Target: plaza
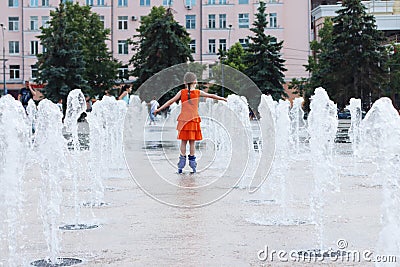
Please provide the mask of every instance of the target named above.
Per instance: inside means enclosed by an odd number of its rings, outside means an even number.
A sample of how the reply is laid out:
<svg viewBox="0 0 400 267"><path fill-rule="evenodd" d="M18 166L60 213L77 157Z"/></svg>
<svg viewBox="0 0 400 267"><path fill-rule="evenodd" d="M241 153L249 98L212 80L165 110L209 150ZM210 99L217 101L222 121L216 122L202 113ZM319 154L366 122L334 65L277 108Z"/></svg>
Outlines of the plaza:
<svg viewBox="0 0 400 267"><path fill-rule="evenodd" d="M327 177L318 177L315 167L320 163L313 161L311 143L301 142L302 149L281 161L278 147L270 172L256 192L250 193L256 184L252 184L241 168L251 166L253 161L260 158L261 149L252 142L248 153L254 157L244 158L245 152L237 153L234 145L231 152L238 154L244 164L232 164L215 159L219 149L208 136L213 123L204 124L205 141L198 145L199 173L192 175L186 172L182 175L176 174L176 156L178 152L175 127L171 123L174 117L174 111L169 118L158 121L158 125L146 126L131 136L130 122L139 127L147 124L147 111L141 103L133 101L127 110L125 127L124 152L127 165L109 162L107 158L101 159L111 164L102 167L103 176L102 181L103 195L100 202L93 194L97 189L93 179L97 174L90 171L91 151L96 141L93 136L88 150L69 150L69 161L75 163L59 177L48 176L49 180L60 178L57 185L62 198L54 197L44 204L41 199L45 190L42 180L47 177L40 169L45 166L29 159L21 178L21 202L16 215L19 221L3 218L0 264L4 266L54 266L36 262L50 257L49 252L57 240L57 258L80 260L82 266L146 266L150 265L173 266L309 266L374 266L377 261L391 262L394 267L399 256L390 246L383 250L380 241L385 224L381 223L381 215L390 216L385 211L385 205L392 205L385 198L388 188L384 180L395 176L394 169L389 169L379 158L354 156L352 143L334 143L330 161L337 181L331 180L324 186L323 194L318 193L317 186ZM90 131L90 124L95 121L88 116L88 123L79 123L77 129L81 138ZM250 121L253 138L260 136L262 121ZM101 109L117 105L117 100L105 99ZM202 106L206 120L205 105L210 105L214 111L226 107L209 102ZM7 202L10 206L2 205L3 215L12 216L10 210L14 204ZM111 150L115 159L119 152L105 146L102 155L107 156ZM384 234L386 247L394 236ZM59 202L59 212L54 214L51 208ZM55 224L45 224L47 216L54 219ZM228 106L236 100L231 96L228 100ZM315 206L316 200L324 204L320 207ZM315 256L305 257L305 252ZM235 163L235 155L229 159ZM269 146L263 142L264 149ZM44 146L38 141L37 146Z"/></svg>

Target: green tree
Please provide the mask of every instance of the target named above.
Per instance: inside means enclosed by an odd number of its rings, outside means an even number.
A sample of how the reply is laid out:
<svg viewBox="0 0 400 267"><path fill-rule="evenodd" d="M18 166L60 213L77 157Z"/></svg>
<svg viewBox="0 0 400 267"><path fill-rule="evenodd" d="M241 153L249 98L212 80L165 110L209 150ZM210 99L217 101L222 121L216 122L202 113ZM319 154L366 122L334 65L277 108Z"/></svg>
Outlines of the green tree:
<svg viewBox="0 0 400 267"><path fill-rule="evenodd" d="M329 73L323 73L325 77L321 78L327 82L326 88L333 99L337 102L340 107L346 105L351 97L361 98L364 108L369 108L370 102L380 97L383 89L381 85L385 77L385 57L384 48L381 44L384 39L382 33L377 29L374 16L366 13L366 8L361 2L361 0L347 0L343 1L342 8L337 11L337 16L333 18L332 41L332 46L330 51L320 55L319 60L325 64L329 62L330 66Z"/></svg>
<svg viewBox="0 0 400 267"><path fill-rule="evenodd" d="M224 64L236 69L241 72L243 72L246 70L247 66L244 61L244 59L247 55L248 53L238 41L237 43L236 43L230 47L226 54L226 59L224 60Z"/></svg>
<svg viewBox="0 0 400 267"><path fill-rule="evenodd" d="M68 93L72 90L78 88L85 90L89 88L88 83L84 76L85 65L80 36L77 32L72 32L68 31L67 16L64 4L60 4L60 6L50 13L51 17L48 28L42 29L42 33L39 38L46 51L46 52L38 56L38 64L39 76L38 81L45 83L44 90L45 96L54 102L58 102L62 98L65 113Z"/></svg>
<svg viewBox="0 0 400 267"><path fill-rule="evenodd" d="M134 89L138 89L143 83L155 74L162 70L180 63L185 63L193 60L189 46L190 40L189 34L184 27L179 24L174 18L171 9L160 6L161 7L153 7L148 15L142 18L141 25L137 30L139 34L134 36L134 39L129 42L133 45L134 54L130 61L133 67L131 75L137 78L134 84ZM178 84L183 82L183 74L172 75L170 80L171 84ZM148 101L152 98L151 88L146 88L146 94L141 96L142 99ZM175 94L178 89L168 92L161 100L161 102ZM166 84L154 85L154 87L161 86L169 86Z"/></svg>
<svg viewBox="0 0 400 267"><path fill-rule="evenodd" d="M337 82L329 75L332 71L331 66L332 46L332 36L333 24L332 19L326 18L322 27L319 32L319 40L314 40L310 42L310 48L313 54L308 57L308 64L303 66L311 73L311 77L293 78L289 84L288 88L293 90L294 93L304 98L305 102L303 106L305 110L309 110L310 98L314 91L314 89L321 86L325 88L331 88Z"/></svg>
<svg viewBox="0 0 400 267"><path fill-rule="evenodd" d="M227 51L223 51L219 50L219 62L212 66L213 80L217 83L210 87L210 92L218 94L222 91L222 86L218 85L217 84L225 84L224 89L225 95L233 93L245 95L246 88L241 88L240 84L242 83L241 78L242 80L243 76L230 70L225 66L228 66L241 72L245 71L247 67L244 62L244 59L247 53L247 52L240 43L234 43ZM224 70L224 78L221 76ZM235 89L235 92L233 92L229 89ZM224 67L221 66L221 63L224 64Z"/></svg>
<svg viewBox="0 0 400 267"><path fill-rule="evenodd" d="M84 76L87 81L90 88L84 92L92 96L104 96L104 91L111 88L115 83L120 65L121 65L117 60L113 59L112 55L107 46L106 42L110 33L110 29L105 29L98 14L91 11L91 7L86 5L82 6L76 3L67 2L65 5L67 26L68 32L75 32L79 35L80 41L82 44L82 52L84 56L85 66L85 71Z"/></svg>
<svg viewBox="0 0 400 267"><path fill-rule="evenodd" d="M287 96L283 88L284 80L284 76L283 72L286 71L284 64L285 60L281 58L281 52L283 41L277 42L276 38L270 35L265 35L265 29L267 26L267 19L265 11L266 9L266 2L260 1L255 21L253 24L254 27L250 29L254 34L254 36L249 36L250 41L248 48L248 53L245 57L243 62L246 67L245 74L253 80L254 82L264 94L269 94L276 100L280 99Z"/></svg>
<svg viewBox="0 0 400 267"><path fill-rule="evenodd" d="M388 84L384 87L386 88L385 95L390 96L393 102L397 109L400 109L400 99L399 101L400 95L400 45L396 44L392 44L387 48L387 52L389 56L386 67L388 71L389 75L387 83Z"/></svg>
<svg viewBox="0 0 400 267"><path fill-rule="evenodd" d="M333 37L332 35L333 27L333 23L331 19L327 18L324 22L323 26L319 32L319 41L314 40L310 43L310 47L312 54L308 59L308 65L305 66L307 71L309 71L312 75L309 81L309 86L306 90L310 89L313 90L317 87L331 88L335 84L336 80L329 74L332 73L332 68L331 63L335 55L331 52L334 50L332 42Z"/></svg>

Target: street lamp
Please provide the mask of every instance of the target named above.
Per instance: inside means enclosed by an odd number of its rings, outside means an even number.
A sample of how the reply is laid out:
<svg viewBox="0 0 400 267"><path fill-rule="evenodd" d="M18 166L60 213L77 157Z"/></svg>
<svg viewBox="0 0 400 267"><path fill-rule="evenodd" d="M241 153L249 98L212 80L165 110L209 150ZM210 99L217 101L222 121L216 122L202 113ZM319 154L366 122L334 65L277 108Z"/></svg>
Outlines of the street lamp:
<svg viewBox="0 0 400 267"><path fill-rule="evenodd" d="M232 26L232 24L229 24L228 40L228 50L230 47L230 38Z"/></svg>
<svg viewBox="0 0 400 267"><path fill-rule="evenodd" d="M220 64L221 62L221 86L222 84L221 92L221 96L224 97L224 60L227 58L224 52L226 51L221 51ZM228 50L230 47L230 35L232 27L231 23L229 26L228 39Z"/></svg>
<svg viewBox="0 0 400 267"><path fill-rule="evenodd" d="M220 58L221 68L221 96L224 97L224 61L226 58L226 57L223 53ZM223 52L222 50L221 52Z"/></svg>
<svg viewBox="0 0 400 267"><path fill-rule="evenodd" d="M1 31L2 29L3 46L2 56L3 66L3 81L4 95L7 95L6 81L5 74L5 61L6 63L5 54L5 46L4 31L6 28L3 23L0 23Z"/></svg>

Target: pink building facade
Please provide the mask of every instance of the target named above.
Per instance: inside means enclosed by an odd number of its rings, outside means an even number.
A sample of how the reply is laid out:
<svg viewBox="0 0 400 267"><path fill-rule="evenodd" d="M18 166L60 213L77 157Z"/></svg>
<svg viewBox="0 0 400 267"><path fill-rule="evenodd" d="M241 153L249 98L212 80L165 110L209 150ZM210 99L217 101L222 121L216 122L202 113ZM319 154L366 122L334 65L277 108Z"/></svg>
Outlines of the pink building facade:
<svg viewBox="0 0 400 267"><path fill-rule="evenodd" d="M180 1L166 0L73 0L81 4L92 6L92 10L100 15L105 27L112 29L108 44L115 58L121 60L126 66L119 71L128 71L128 63L133 53L126 40L134 35L140 24L140 18L148 14L152 6L158 6L162 5L173 9L175 18L182 25L186 27L191 36L191 47L195 60L206 62L214 62L218 60L217 52L219 48L227 49L236 42L240 42L245 46L248 41L248 36L252 34L250 30L259 4L259 0L184 0ZM54 10L58 5L60 0L2 0L0 4L1 23L3 23L5 54L6 63L5 73L7 89L20 88L25 80L34 80L37 74L36 61L36 55L42 52L42 47L37 37L40 33L40 27L45 26L50 17L50 10ZM269 24L266 33L275 36L278 41L284 40L282 55L286 62L287 73L285 73L287 82L296 77L307 77L308 75L303 66L307 61L309 53L310 29L310 0L267 0L267 12ZM3 82L3 70L0 76Z"/></svg>

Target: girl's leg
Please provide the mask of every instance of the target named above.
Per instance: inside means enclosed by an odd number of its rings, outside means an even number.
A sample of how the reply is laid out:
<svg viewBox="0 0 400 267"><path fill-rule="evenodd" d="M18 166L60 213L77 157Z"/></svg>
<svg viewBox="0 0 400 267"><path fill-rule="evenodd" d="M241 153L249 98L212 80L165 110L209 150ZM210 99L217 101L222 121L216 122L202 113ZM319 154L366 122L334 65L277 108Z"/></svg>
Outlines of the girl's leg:
<svg viewBox="0 0 400 267"><path fill-rule="evenodd" d="M189 140L190 150L190 151L189 155L194 156L195 154L195 140Z"/></svg>
<svg viewBox="0 0 400 267"><path fill-rule="evenodd" d="M178 173L182 173L182 169L185 167L186 163L186 148L187 140L181 140L180 153L181 153L179 157L179 161L177 165L178 167Z"/></svg>
<svg viewBox="0 0 400 267"><path fill-rule="evenodd" d="M181 155L185 156L186 154L186 150L187 140L181 140L180 151Z"/></svg>
<svg viewBox="0 0 400 267"><path fill-rule="evenodd" d="M194 156L195 152L195 141L193 140L189 140L190 149L190 153L188 157L189 159L189 165L192 169L192 172L195 173L196 171L197 164L196 161L196 157Z"/></svg>

